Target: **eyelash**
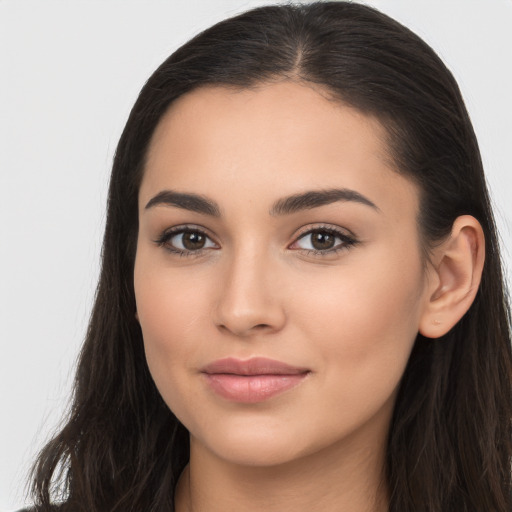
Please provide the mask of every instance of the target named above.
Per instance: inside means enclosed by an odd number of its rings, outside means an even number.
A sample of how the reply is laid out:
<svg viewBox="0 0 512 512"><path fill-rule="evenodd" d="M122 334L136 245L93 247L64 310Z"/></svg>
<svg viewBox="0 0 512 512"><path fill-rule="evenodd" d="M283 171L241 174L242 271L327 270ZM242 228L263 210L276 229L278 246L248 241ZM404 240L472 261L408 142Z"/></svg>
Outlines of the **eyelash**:
<svg viewBox="0 0 512 512"><path fill-rule="evenodd" d="M334 255L349 249L359 243L353 235L345 233L340 230L330 226L320 225L308 229L298 235L292 245L296 244L300 240L314 233L322 233L334 236L340 240L340 242L332 248L327 250L309 249L296 249L302 251L305 255L324 256Z"/></svg>
<svg viewBox="0 0 512 512"><path fill-rule="evenodd" d="M194 251L178 249L170 245L169 242L173 237L179 234L190 233L197 233L209 239L212 239L206 232L197 227L187 226L179 226L165 230L154 242L159 246L164 248L171 253L176 254L182 257L197 257L203 254L208 249L199 249Z"/></svg>
<svg viewBox="0 0 512 512"><path fill-rule="evenodd" d="M325 233L341 240L341 242L332 248L327 250L307 249L294 249L301 251L307 255L322 256L332 255L348 249L356 245L358 242L353 235L348 235L339 230L329 226L324 226L320 225L300 233L291 245L295 244L300 240L316 232ZM168 251L181 257L199 257L210 248L203 248L196 250L186 250L178 249L169 244L170 240L177 235L187 233L197 233L211 240L211 237L203 230L195 226L178 226L166 230L154 241L159 247L163 247Z"/></svg>

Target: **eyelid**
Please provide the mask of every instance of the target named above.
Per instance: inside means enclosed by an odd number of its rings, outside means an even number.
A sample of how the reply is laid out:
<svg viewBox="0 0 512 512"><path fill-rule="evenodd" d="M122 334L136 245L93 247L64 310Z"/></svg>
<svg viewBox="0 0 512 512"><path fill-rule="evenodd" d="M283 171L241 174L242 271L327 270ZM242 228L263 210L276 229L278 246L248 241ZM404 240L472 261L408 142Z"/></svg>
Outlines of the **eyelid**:
<svg viewBox="0 0 512 512"><path fill-rule="evenodd" d="M288 249L311 255L311 254L322 257L335 254L343 250L347 250L359 242L354 234L348 229L328 224L306 225L296 234L292 243L287 246ZM159 246L174 254L190 257L199 256L212 249L220 249L219 245L209 233L207 229L197 225L185 224L171 227L163 231L160 235L154 242ZM318 249L292 248L298 241L315 232L325 232L330 234L342 241L330 249ZM187 232L194 232L199 233L211 241L216 247L203 247L193 250L187 249L183 249L170 245L169 242L174 236Z"/></svg>
<svg viewBox="0 0 512 512"><path fill-rule="evenodd" d="M304 226L300 228L295 236L295 240L301 237L314 231L324 230L339 234L344 237L356 239L356 235L348 229L340 226L326 223L318 223Z"/></svg>
<svg viewBox="0 0 512 512"><path fill-rule="evenodd" d="M210 234L207 229L201 226L197 225L184 224L184 225L173 226L164 230L153 242L159 246L163 247L170 252L182 256L199 256L208 250L212 249L212 247L205 247L195 250L182 249L170 246L168 243L171 238L182 233L191 232L199 233L209 239L214 244L218 247L218 244Z"/></svg>
<svg viewBox="0 0 512 512"><path fill-rule="evenodd" d="M320 224L306 226L299 231L294 240L288 247L289 249L299 251L303 253L316 255L321 257L335 254L341 251L346 250L355 245L359 242L355 235L348 229L328 224ZM298 242L298 241L315 232L326 232L341 240L341 243L329 249L315 249L295 248L291 247Z"/></svg>

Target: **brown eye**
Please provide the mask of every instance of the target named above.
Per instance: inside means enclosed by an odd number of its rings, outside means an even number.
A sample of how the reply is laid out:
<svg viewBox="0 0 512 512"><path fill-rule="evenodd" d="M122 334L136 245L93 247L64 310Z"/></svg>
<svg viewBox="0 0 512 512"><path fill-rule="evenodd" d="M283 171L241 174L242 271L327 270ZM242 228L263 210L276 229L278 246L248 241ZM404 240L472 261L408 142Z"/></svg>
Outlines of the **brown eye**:
<svg viewBox="0 0 512 512"><path fill-rule="evenodd" d="M206 237L202 234L198 232L185 232L181 234L183 247L187 250L195 250L202 249L204 246L206 241Z"/></svg>
<svg viewBox="0 0 512 512"><path fill-rule="evenodd" d="M332 228L317 228L309 231L300 236L290 248L304 250L310 253L321 255L325 255L338 252L338 251L349 248L357 243L354 238Z"/></svg>
<svg viewBox="0 0 512 512"><path fill-rule="evenodd" d="M154 241L159 245L174 253L182 255L186 255L194 253L197 255L201 253L204 249L219 248L206 234L201 231L196 229L181 228L177 228L166 232L158 239Z"/></svg>
<svg viewBox="0 0 512 512"><path fill-rule="evenodd" d="M314 231L310 233L311 239L311 244L315 250L326 250L330 249L334 247L335 240L335 236L333 234L323 231Z"/></svg>

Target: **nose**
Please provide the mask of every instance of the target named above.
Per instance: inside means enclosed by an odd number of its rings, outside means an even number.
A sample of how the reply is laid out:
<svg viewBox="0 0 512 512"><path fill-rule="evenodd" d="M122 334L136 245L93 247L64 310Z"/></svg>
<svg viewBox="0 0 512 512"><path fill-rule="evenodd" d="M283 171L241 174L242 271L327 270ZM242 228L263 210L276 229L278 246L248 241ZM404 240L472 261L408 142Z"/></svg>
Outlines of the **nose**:
<svg viewBox="0 0 512 512"><path fill-rule="evenodd" d="M286 316L279 291L278 269L271 265L268 259L254 253L250 255L238 254L226 263L225 271L219 274L220 285L218 299L215 310L215 322L218 328L225 332L229 332L239 337L249 337L256 334L273 333L282 329L286 321Z"/></svg>

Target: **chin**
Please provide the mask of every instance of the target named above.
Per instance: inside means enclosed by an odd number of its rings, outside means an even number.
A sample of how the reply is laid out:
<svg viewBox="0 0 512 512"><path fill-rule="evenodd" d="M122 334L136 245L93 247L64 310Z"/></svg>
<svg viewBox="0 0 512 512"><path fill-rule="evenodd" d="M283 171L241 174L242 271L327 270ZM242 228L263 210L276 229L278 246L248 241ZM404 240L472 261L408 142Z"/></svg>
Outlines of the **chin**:
<svg viewBox="0 0 512 512"><path fill-rule="evenodd" d="M217 458L236 465L251 467L267 467L283 465L322 451L337 441L327 431L324 436L316 434L313 438L308 438L308 429L301 428L301 423L294 429L289 422L282 423L276 422L251 421L250 423L239 421L217 426L209 431L203 431L203 435L198 437L191 435L191 448L194 449L194 443L199 450L205 449Z"/></svg>
<svg viewBox="0 0 512 512"><path fill-rule="evenodd" d="M262 467L267 467L283 465L299 458L303 455L296 445L294 446L288 441L283 440L279 443L279 439L263 440L259 436L258 439L252 439L250 442L228 441L225 446L215 446L214 451L215 455L229 463L241 466Z"/></svg>

